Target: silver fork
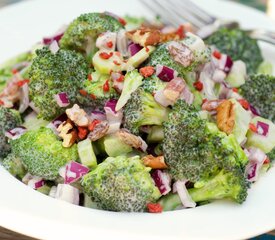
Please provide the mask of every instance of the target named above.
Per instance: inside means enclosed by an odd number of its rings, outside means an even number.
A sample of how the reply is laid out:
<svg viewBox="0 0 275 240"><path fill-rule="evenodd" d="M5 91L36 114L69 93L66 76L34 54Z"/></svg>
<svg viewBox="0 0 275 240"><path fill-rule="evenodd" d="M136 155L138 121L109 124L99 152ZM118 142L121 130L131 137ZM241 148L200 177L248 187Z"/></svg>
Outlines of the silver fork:
<svg viewBox="0 0 275 240"><path fill-rule="evenodd" d="M163 22L176 27L180 25L184 22L188 22L192 24L195 28L196 33L201 37L205 38L214 32L221 27L226 26L224 27L233 28L238 27L238 23L235 21L226 21L213 16L208 13L196 4L189 0L140 0L145 6L151 10L154 14L159 15ZM246 31L252 38L270 43L275 45L275 32L273 32L261 29L254 29L252 30L248 30Z"/></svg>

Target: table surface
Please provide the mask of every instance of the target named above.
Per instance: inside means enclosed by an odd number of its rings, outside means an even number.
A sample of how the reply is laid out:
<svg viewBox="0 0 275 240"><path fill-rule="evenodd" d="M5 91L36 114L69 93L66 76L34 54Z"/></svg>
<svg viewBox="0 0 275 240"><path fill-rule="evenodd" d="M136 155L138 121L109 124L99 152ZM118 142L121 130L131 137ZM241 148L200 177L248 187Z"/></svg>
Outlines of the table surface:
<svg viewBox="0 0 275 240"><path fill-rule="evenodd" d="M11 231L0 226L0 240L35 240L34 238L28 237L18 233ZM267 234L262 235L253 239L257 240L269 240L273 239L275 240L275 230ZM15 3L23 0L0 0L0 8L6 5ZM251 1L242 0L239 2L242 2L246 4L250 4L252 2L257 4L257 1L257 0ZM258 5L253 5L256 6L262 10L264 10L264 7L258 3ZM258 2L262 2L260 1L258 1ZM236 1L238 0L234 0Z"/></svg>

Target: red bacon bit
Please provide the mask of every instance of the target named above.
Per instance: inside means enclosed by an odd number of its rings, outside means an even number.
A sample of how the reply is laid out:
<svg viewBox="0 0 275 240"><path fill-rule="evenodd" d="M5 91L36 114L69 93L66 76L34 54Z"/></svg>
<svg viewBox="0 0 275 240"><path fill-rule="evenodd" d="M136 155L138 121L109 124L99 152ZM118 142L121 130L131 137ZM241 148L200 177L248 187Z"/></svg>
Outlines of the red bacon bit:
<svg viewBox="0 0 275 240"><path fill-rule="evenodd" d="M88 80L91 81L92 81L92 74L88 74Z"/></svg>
<svg viewBox="0 0 275 240"><path fill-rule="evenodd" d="M78 127L78 138L81 140L85 139L88 133L88 129L84 127L79 127L78 125L77 129Z"/></svg>
<svg viewBox="0 0 275 240"><path fill-rule="evenodd" d="M101 58L106 60L113 56L113 52L108 53L104 52L101 52L99 55Z"/></svg>
<svg viewBox="0 0 275 240"><path fill-rule="evenodd" d="M141 75L145 77L149 77L153 75L155 71L154 67L150 66L146 66L146 67L139 68L141 69L139 71Z"/></svg>
<svg viewBox="0 0 275 240"><path fill-rule="evenodd" d="M219 51L215 50L213 53L213 56L218 59L222 58L221 57L221 53Z"/></svg>
<svg viewBox="0 0 275 240"><path fill-rule="evenodd" d="M254 132L257 133L258 131L257 127L252 123L249 123L249 129Z"/></svg>
<svg viewBox="0 0 275 240"><path fill-rule="evenodd" d="M115 81L119 82L123 82L125 77L123 77L125 76L121 74L120 77Z"/></svg>
<svg viewBox="0 0 275 240"><path fill-rule="evenodd" d="M236 93L238 93L238 89L236 88L232 88L232 91Z"/></svg>
<svg viewBox="0 0 275 240"><path fill-rule="evenodd" d="M103 86L103 90L104 92L108 92L110 90L109 81L110 80L106 80L106 81Z"/></svg>
<svg viewBox="0 0 275 240"><path fill-rule="evenodd" d="M23 80L16 82L16 85L19 87L21 87L25 84L27 84L31 81L28 79L24 79L26 80Z"/></svg>
<svg viewBox="0 0 275 240"><path fill-rule="evenodd" d="M122 18L118 18L118 20L124 27L127 23L126 20Z"/></svg>
<svg viewBox="0 0 275 240"><path fill-rule="evenodd" d="M112 41L108 41L110 42L106 42L108 43L106 44L108 48L112 48L113 46L113 42Z"/></svg>
<svg viewBox="0 0 275 240"><path fill-rule="evenodd" d="M199 81L197 81L193 83L193 86L197 89L195 90L201 91L203 88L203 83Z"/></svg>
<svg viewBox="0 0 275 240"><path fill-rule="evenodd" d="M97 119L93 120L88 126L88 129L89 131L93 131L96 125L100 123L101 121Z"/></svg>
<svg viewBox="0 0 275 240"><path fill-rule="evenodd" d="M182 25L180 25L177 30L176 33L179 37L181 39L183 39L185 37L184 26Z"/></svg>
<svg viewBox="0 0 275 240"><path fill-rule="evenodd" d="M79 92L81 95L86 96L88 95L87 91L83 89L79 90Z"/></svg>
<svg viewBox="0 0 275 240"><path fill-rule="evenodd" d="M18 73L18 70L16 69L12 69L12 74L14 74L14 75Z"/></svg>
<svg viewBox="0 0 275 240"><path fill-rule="evenodd" d="M94 94L90 94L90 97L94 100L96 100L96 96Z"/></svg>
<svg viewBox="0 0 275 240"><path fill-rule="evenodd" d="M113 63L118 66L122 65L116 60L114 60Z"/></svg>
<svg viewBox="0 0 275 240"><path fill-rule="evenodd" d="M147 206L149 212L152 213L161 213L163 210L162 206L158 203L148 203Z"/></svg>
<svg viewBox="0 0 275 240"><path fill-rule="evenodd" d="M242 106L244 109L248 110L250 106L250 104L244 99L239 99L238 101Z"/></svg>

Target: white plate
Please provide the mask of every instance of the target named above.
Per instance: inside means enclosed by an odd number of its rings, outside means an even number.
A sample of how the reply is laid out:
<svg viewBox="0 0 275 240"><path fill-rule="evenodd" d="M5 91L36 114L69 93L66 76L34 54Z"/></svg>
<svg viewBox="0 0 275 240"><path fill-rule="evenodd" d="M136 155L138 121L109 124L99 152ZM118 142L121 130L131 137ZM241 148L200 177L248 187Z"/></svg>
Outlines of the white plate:
<svg viewBox="0 0 275 240"><path fill-rule="evenodd" d="M275 229L275 177L275 168L272 169L251 188L246 203L239 205L231 202L221 201L197 208L160 214L116 213L83 208L50 198L34 191L18 181L0 167L0 187L1 191L0 202L0 225L18 232L41 239L118 239L123 240L136 239L149 240L199 239L223 240L241 239L248 238ZM29 48L43 36L51 34L61 25L70 21L81 13L108 10L122 15L126 13L149 16L148 12L136 1L132 0L109 1L87 0L36 0L29 1L6 8L0 11L0 31L1 35L0 56L0 63L16 54ZM210 12L217 14L220 17L239 20L244 28L263 28L274 29L274 23L259 12L233 3L214 0L196 0ZM275 57L275 49L267 45L262 45L265 57L270 60Z"/></svg>

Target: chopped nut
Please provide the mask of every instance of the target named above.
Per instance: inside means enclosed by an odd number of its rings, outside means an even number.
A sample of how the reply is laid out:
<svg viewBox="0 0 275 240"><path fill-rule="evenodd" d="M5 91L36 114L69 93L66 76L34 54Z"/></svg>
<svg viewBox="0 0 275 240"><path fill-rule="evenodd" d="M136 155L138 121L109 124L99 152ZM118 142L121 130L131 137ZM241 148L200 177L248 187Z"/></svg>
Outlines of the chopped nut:
<svg viewBox="0 0 275 240"><path fill-rule="evenodd" d="M159 43L160 43L161 38L161 34L159 30L155 29L145 28L141 28L143 29L140 29L129 31L126 33L127 37L133 41L134 43L138 43L140 45L144 47L150 45L156 45Z"/></svg>
<svg viewBox="0 0 275 240"><path fill-rule="evenodd" d="M127 130L126 129L122 129L120 130L116 133L120 140L124 142L124 143L137 149L141 148L142 146L142 139L139 137L132 134Z"/></svg>
<svg viewBox="0 0 275 240"><path fill-rule="evenodd" d="M66 113L69 119L74 122L77 126L86 127L88 126L89 122L88 116L87 116L86 112L82 109L76 104L73 104L75 105L71 108L66 110Z"/></svg>
<svg viewBox="0 0 275 240"><path fill-rule="evenodd" d="M77 139L77 131L74 129L72 128L74 127L72 122L68 118L68 120L59 125L59 127L57 129L58 133L59 131L59 135L63 140L63 144L62 142L63 147L67 147L66 148L70 147L74 144Z"/></svg>
<svg viewBox="0 0 275 240"><path fill-rule="evenodd" d="M95 141L101 138L107 134L109 127L108 121L100 121L99 123L94 126L92 130L88 135L87 137L90 139L92 140L90 141Z"/></svg>
<svg viewBox="0 0 275 240"><path fill-rule="evenodd" d="M217 108L217 125L220 130L228 134L232 133L235 123L234 117L235 117L234 109L234 105L230 100L226 100L220 104L219 105Z"/></svg>
<svg viewBox="0 0 275 240"><path fill-rule="evenodd" d="M168 167L165 162L164 160L164 156L159 156L155 157L152 155L148 155L144 157L143 156L142 160L145 166L150 167L153 169L164 169L168 168Z"/></svg>
<svg viewBox="0 0 275 240"><path fill-rule="evenodd" d="M174 60L176 62L186 67L190 66L194 59L194 56L192 50L187 46L180 42L172 41L168 46L168 50L171 56Z"/></svg>

